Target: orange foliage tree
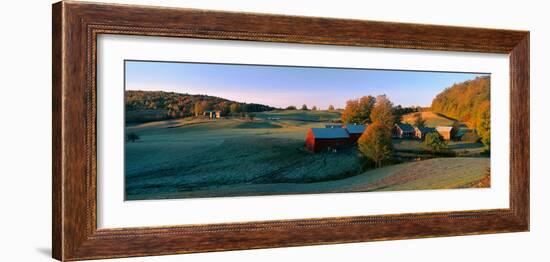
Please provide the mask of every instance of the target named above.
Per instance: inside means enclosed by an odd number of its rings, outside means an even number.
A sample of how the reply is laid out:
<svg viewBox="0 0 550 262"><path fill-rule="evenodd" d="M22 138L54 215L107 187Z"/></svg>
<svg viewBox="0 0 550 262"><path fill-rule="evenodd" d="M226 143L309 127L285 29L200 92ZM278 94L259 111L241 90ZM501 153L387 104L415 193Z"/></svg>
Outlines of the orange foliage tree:
<svg viewBox="0 0 550 262"><path fill-rule="evenodd" d="M372 110L377 100L372 96L364 96L358 99L354 99L346 101L346 106L342 114L342 121L345 123L363 123L371 121L370 116Z"/></svg>
<svg viewBox="0 0 550 262"><path fill-rule="evenodd" d="M370 118L372 122L379 122L384 125L387 129L391 129L396 122L396 117L394 113L393 103L388 99L386 95L381 95L376 98L376 103L370 114Z"/></svg>
<svg viewBox="0 0 550 262"><path fill-rule="evenodd" d="M376 167L382 167L383 161L391 157L393 151L391 135L391 128L390 130L382 123L377 121L372 124L368 126L364 133L361 136L358 141L358 148L361 154L365 157L372 160L376 165Z"/></svg>
<svg viewBox="0 0 550 262"><path fill-rule="evenodd" d="M490 145L490 76L484 76L460 83L457 83L446 89L435 97L431 104L432 111L443 114L447 116L458 120L467 124L469 128L475 129L478 134L486 145Z"/></svg>
<svg viewBox="0 0 550 262"><path fill-rule="evenodd" d="M370 119L374 122L369 125L361 136L358 141L358 149L363 156L375 162L376 167L382 167L383 161L390 158L393 152L393 148L391 132L396 120L393 108L393 103L384 95L376 97L376 103L372 109L370 115Z"/></svg>

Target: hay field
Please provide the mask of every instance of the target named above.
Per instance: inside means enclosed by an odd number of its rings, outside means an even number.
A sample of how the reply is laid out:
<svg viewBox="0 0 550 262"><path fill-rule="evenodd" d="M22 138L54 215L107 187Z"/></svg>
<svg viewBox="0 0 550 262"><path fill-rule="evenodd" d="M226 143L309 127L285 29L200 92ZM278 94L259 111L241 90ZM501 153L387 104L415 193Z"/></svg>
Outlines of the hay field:
<svg viewBox="0 0 550 262"><path fill-rule="evenodd" d="M403 116L402 122L410 124L414 124L415 119L420 115L425 122L424 123L426 127L447 126L453 126L457 121L440 114L435 113L431 111L423 111L425 112L420 112L410 113Z"/></svg>

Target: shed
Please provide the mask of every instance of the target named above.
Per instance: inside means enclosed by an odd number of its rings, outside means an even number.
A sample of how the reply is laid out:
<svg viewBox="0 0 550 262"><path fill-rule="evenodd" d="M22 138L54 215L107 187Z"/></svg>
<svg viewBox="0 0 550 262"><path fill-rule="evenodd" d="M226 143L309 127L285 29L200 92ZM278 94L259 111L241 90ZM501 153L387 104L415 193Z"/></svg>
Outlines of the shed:
<svg viewBox="0 0 550 262"><path fill-rule="evenodd" d="M436 129L437 131L441 136L444 140L451 140L451 136L453 127L451 126L437 126Z"/></svg>
<svg viewBox="0 0 550 262"><path fill-rule="evenodd" d="M339 148L348 145L349 138L349 134L345 129L341 128L310 128L307 133L306 138L306 145L307 149L313 152L319 152L326 149L333 148Z"/></svg>
<svg viewBox="0 0 550 262"><path fill-rule="evenodd" d="M454 139L456 139L460 140L465 134L473 132L473 130L466 127L461 127L459 128L454 130Z"/></svg>
<svg viewBox="0 0 550 262"><path fill-rule="evenodd" d="M211 119L216 119L221 117L221 111L217 110L207 110L203 112L203 115L206 116Z"/></svg>
<svg viewBox="0 0 550 262"><path fill-rule="evenodd" d="M415 131L413 127L409 124L405 124L401 123L399 124L395 124L393 129L392 134L394 138L410 138L415 137Z"/></svg>

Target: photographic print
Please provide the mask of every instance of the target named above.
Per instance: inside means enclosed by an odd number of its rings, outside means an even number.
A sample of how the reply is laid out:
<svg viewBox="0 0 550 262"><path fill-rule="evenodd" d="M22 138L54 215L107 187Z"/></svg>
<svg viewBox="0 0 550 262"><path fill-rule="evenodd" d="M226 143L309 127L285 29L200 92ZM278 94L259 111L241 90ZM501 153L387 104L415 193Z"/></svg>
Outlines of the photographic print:
<svg viewBox="0 0 550 262"><path fill-rule="evenodd" d="M490 74L473 72L442 72L294 66L201 63L125 60L125 200L135 200L329 193L472 188L490 188Z"/></svg>

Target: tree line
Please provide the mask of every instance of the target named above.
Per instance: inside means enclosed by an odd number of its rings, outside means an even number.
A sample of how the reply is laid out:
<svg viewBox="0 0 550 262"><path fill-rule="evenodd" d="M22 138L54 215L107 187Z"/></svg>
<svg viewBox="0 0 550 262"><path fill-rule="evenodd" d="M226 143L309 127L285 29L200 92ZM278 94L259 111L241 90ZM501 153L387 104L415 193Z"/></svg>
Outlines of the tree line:
<svg viewBox="0 0 550 262"><path fill-rule="evenodd" d="M370 95L356 99L352 99L347 101L344 109L342 112L342 122L347 123L352 123L361 124L374 122L371 114L377 103L379 98L385 101L390 101L385 95L379 96L376 98ZM403 115L415 112L418 112L422 109L419 107L403 107L400 105L395 106L390 102L391 106L391 110L393 117L393 123L397 123L400 122Z"/></svg>
<svg viewBox="0 0 550 262"><path fill-rule="evenodd" d="M484 76L460 83L457 83L446 89L435 97L431 105L432 111L448 116L466 124L470 128L474 129L477 134L481 137L481 141L486 145L490 145L490 77Z"/></svg>
<svg viewBox="0 0 550 262"><path fill-rule="evenodd" d="M300 110L305 110L303 111L309 110L314 111L323 110L319 107L318 107L315 105L312 106L310 110L306 104L303 104L300 108ZM290 105L286 107L285 110L298 110L298 108L297 107L293 105ZM329 111L336 111L335 107L333 105L329 105L327 109Z"/></svg>
<svg viewBox="0 0 550 262"><path fill-rule="evenodd" d="M175 118L201 115L208 110L214 110L221 111L221 115L237 114L253 112L258 112L274 110L275 108L265 105L250 103L242 103L233 101L218 97L203 95L198 95L182 94L173 92L153 91L137 91L129 90L125 92L125 107L126 111L154 110L165 110L165 118Z"/></svg>

